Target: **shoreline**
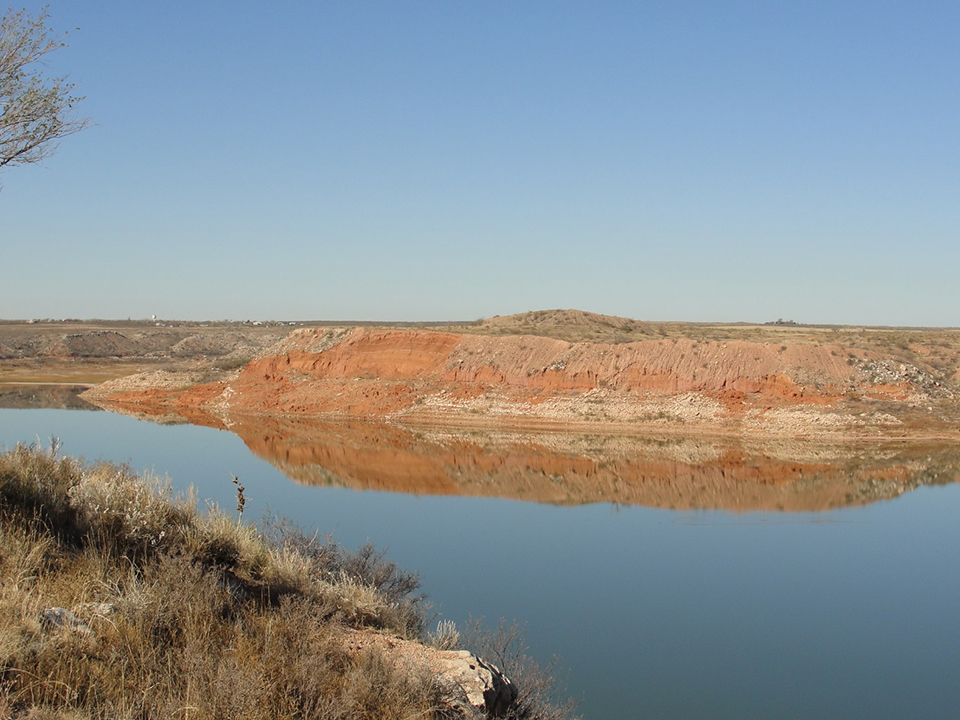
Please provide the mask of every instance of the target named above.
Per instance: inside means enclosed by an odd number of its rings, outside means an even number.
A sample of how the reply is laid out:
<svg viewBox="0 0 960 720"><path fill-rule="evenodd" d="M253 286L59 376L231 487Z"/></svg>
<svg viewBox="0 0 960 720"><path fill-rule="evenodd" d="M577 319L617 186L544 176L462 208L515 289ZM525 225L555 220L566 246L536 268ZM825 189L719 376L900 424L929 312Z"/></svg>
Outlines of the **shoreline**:
<svg viewBox="0 0 960 720"><path fill-rule="evenodd" d="M813 442L889 444L960 441L960 331L953 329L829 327L645 322L560 309L493 318L462 325L341 324L267 328L241 324L148 326L90 322L72 326L0 324L0 387L84 388L81 399L109 410L219 425L232 414L393 423L410 427L677 437L689 436L758 442L795 438Z"/></svg>
<svg viewBox="0 0 960 720"><path fill-rule="evenodd" d="M960 428L911 426L886 429L875 425L864 425L875 432L859 432L843 427L826 428L811 424L801 429L794 427L775 428L768 425L745 426L741 419L721 419L715 422L639 421L598 421L559 419L533 416L414 412L377 416L344 413L288 412L269 410L232 410L225 412L199 407L180 407L175 403L156 402L156 398L140 402L99 397L88 392L80 393L81 399L104 410L132 415L145 420L161 417L177 418L185 423L197 424L191 417L203 416L228 430L232 417L273 418L336 424L351 423L382 424L411 429L419 428L491 432L501 431L516 434L543 432L547 433L623 437L644 437L697 438L718 440L755 442L793 440L800 442L826 441L835 444L911 444L960 442Z"/></svg>

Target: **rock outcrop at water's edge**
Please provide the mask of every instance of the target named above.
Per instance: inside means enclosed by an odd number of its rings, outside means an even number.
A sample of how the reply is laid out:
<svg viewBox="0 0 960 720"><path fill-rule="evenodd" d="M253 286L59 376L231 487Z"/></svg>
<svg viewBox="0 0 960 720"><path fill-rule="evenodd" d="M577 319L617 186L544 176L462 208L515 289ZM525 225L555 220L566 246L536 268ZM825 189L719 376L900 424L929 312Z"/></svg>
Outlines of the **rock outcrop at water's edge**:
<svg viewBox="0 0 960 720"><path fill-rule="evenodd" d="M515 684L496 667L466 650L440 652L441 667L438 676L450 687L450 693L459 703L468 705L472 709L486 713L490 717L501 717L506 715L517 699L519 692Z"/></svg>
<svg viewBox="0 0 960 720"><path fill-rule="evenodd" d="M534 335L484 335L413 329L336 327L297 329L268 354L255 359L227 379L205 384L161 372L107 382L85 395L88 400L150 414L174 413L193 421L202 416L223 419L233 414L264 413L427 422L483 423L555 426L620 425L738 433L902 435L916 428L948 434L957 432L949 410L955 403L954 388L922 363L907 363L878 351L834 343L775 344L739 340L717 341L673 337L620 343L572 342Z"/></svg>

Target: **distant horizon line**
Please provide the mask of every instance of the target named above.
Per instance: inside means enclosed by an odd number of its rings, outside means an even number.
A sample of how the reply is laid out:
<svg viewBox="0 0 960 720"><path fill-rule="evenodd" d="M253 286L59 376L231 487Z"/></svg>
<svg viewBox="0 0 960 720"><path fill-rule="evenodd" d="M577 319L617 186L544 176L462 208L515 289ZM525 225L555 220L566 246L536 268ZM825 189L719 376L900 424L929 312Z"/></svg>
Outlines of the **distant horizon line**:
<svg viewBox="0 0 960 720"><path fill-rule="evenodd" d="M231 324L261 326L267 325L286 326L322 326L326 325L345 326L460 326L477 325L491 319L526 315L542 312L558 312L558 309L528 311L504 315L493 315L467 320L428 320L284 319L273 318L262 320L220 318L196 320L180 318L142 317L112 318L104 317L82 318L0 318L0 324L92 324L99 323L120 324L124 323L158 325L168 325L172 323L193 325L214 324ZM781 319L763 322L743 320L732 321L646 320L624 316L615 316L577 310L585 313L599 316L658 325L737 326L826 329L841 328L852 328L898 330L960 330L960 326L948 325L890 325L859 323L827 323L801 322Z"/></svg>

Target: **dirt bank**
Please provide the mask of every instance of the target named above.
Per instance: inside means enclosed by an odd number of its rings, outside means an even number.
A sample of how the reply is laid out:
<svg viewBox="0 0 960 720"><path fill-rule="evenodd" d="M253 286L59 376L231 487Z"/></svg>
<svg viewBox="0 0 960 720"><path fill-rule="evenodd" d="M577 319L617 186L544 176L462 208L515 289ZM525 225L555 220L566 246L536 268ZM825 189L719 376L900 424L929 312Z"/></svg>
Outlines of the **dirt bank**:
<svg viewBox="0 0 960 720"><path fill-rule="evenodd" d="M763 335L764 328L727 329L721 338L666 337L642 323L580 313L572 317L581 335L586 320L643 338L629 342L569 341L553 337L507 333L504 328L528 326L528 320L495 323L496 334L482 334L483 324L456 332L415 328L315 327L297 329L239 369L207 383L201 375L156 372L105 383L85 395L97 403L148 413L219 418L252 413L391 420L396 422L653 428L692 432L848 435L854 437L957 436L957 331L914 331L798 330L797 342L759 342L746 338Z"/></svg>

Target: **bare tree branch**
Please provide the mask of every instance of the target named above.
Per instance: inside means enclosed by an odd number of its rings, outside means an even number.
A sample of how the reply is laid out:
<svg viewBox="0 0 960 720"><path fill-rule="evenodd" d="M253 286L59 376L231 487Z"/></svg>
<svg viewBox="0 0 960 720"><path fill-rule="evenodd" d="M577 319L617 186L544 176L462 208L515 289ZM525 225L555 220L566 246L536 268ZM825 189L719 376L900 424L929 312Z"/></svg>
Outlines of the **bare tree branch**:
<svg viewBox="0 0 960 720"><path fill-rule="evenodd" d="M88 127L91 121L76 113L75 106L84 98L71 95L74 85L63 78L45 78L36 65L48 54L66 45L63 39L52 36L45 24L50 15L44 10L36 18L23 11L9 12L0 22L0 168L39 162L53 154L60 139Z"/></svg>

